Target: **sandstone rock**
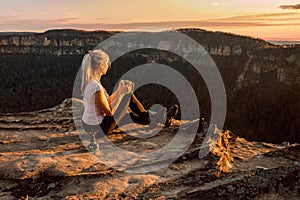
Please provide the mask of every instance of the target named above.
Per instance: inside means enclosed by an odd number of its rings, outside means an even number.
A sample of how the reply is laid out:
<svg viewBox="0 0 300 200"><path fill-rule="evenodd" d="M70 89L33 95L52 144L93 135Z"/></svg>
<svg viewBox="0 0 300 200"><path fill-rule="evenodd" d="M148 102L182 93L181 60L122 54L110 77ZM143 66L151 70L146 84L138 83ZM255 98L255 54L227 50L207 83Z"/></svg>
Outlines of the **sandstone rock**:
<svg viewBox="0 0 300 200"><path fill-rule="evenodd" d="M269 194L265 191L271 191L274 186L285 184L287 193L283 197L281 193L277 193L279 197L289 198L288 193L294 191L291 186L297 184L300 166L295 160L300 160L300 146L296 144L288 145L290 150L286 151L279 145L255 142L250 142L242 138L230 138L229 143L234 158L232 172L223 173L218 177L216 173L215 165L217 160L215 156L211 154L200 160L198 156L199 149L204 139L197 136L188 150L170 166L159 170L143 174L134 174L114 169L100 162L95 156L86 150L78 136L85 133L78 130L65 134L61 128L71 127L73 122L67 120L74 105L82 107L82 101L75 99L66 99L62 104L49 109L16 115L8 115L0 116L0 125L5 122L15 122L14 126L22 126L28 122L48 126L61 125L59 129L41 131L37 129L26 130L22 131L6 129L6 132L0 131L0 140L9 142L0 144L0 199L19 199L23 198L34 199L82 199L86 198L103 199L123 198L134 199L157 199L162 198L185 199L199 199L199 197L209 199L226 198L231 194L232 199L239 199L243 196L254 198ZM150 152L162 147L170 142L181 124L179 120L169 129L163 129L162 132L150 138L136 138L117 132L107 137L120 148ZM257 169L256 165L261 166L266 169ZM168 159L167 155L159 159ZM116 157L116 161L122 158ZM255 155L264 155L259 157Z"/></svg>

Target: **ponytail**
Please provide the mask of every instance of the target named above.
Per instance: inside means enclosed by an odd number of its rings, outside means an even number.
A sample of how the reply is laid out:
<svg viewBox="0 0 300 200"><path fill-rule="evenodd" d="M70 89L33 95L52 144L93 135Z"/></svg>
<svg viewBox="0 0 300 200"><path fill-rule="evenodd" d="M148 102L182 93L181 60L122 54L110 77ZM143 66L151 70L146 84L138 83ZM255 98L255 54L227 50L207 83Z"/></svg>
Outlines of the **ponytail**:
<svg viewBox="0 0 300 200"><path fill-rule="evenodd" d="M82 76L81 91L84 96L84 90L87 84L90 80L93 80L100 81L100 74L97 74L97 69L101 66L101 62L102 63L109 61L109 58L107 54L101 50L92 50L94 51L90 51L86 54L85 54L81 64L82 74Z"/></svg>

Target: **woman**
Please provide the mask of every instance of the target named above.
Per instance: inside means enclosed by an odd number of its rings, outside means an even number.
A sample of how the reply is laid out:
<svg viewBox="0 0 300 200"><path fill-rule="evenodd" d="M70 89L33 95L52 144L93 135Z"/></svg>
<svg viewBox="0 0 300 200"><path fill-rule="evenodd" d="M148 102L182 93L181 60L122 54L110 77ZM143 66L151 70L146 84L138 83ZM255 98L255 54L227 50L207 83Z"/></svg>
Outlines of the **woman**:
<svg viewBox="0 0 300 200"><path fill-rule="evenodd" d="M117 89L110 97L100 82L101 76L106 74L111 65L110 60L107 54L100 50L93 50L84 56L82 63L82 86L81 86L84 102L84 113L82 119L83 127L86 132L94 132L101 133L100 126L104 134L107 134L117 127L117 122L119 123L123 119L125 119L130 116L133 122L145 125L149 125L151 121L157 121L165 117L163 116L166 112L165 108L162 109L150 118L150 113L152 112L146 110L133 93L133 83L130 81L120 81ZM169 112L167 121L171 119L177 112L177 109L172 116ZM129 111L129 114L125 113Z"/></svg>

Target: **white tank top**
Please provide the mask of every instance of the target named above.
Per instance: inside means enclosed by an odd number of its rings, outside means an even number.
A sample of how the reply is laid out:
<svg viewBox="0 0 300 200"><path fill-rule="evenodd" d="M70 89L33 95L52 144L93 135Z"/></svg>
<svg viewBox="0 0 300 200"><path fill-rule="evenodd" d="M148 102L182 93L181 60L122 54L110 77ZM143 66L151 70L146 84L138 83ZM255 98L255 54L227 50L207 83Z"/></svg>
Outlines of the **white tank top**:
<svg viewBox="0 0 300 200"><path fill-rule="evenodd" d="M92 125L96 125L101 124L103 120L106 115L100 111L99 106L96 105L95 98L95 93L101 90L104 90L107 100L109 99L109 95L107 93L105 89L100 83L95 80L92 80L88 82L84 90L83 98L84 102L84 112L82 118L83 121L87 124Z"/></svg>

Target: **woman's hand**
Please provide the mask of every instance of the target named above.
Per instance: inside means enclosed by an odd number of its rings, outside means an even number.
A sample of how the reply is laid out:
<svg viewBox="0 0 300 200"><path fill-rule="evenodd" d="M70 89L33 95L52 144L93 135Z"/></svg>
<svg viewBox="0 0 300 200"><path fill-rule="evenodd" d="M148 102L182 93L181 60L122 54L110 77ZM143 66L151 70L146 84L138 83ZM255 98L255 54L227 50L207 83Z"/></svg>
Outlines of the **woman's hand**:
<svg viewBox="0 0 300 200"><path fill-rule="evenodd" d="M134 90L134 85L131 81L121 80L118 87L117 91L112 94L109 100L110 105L112 110L112 113L115 113L121 101L124 96L125 95L133 92Z"/></svg>
<svg viewBox="0 0 300 200"><path fill-rule="evenodd" d="M119 84L119 87L121 94L128 94L132 92L133 92L133 83L131 81L125 80L121 80Z"/></svg>

